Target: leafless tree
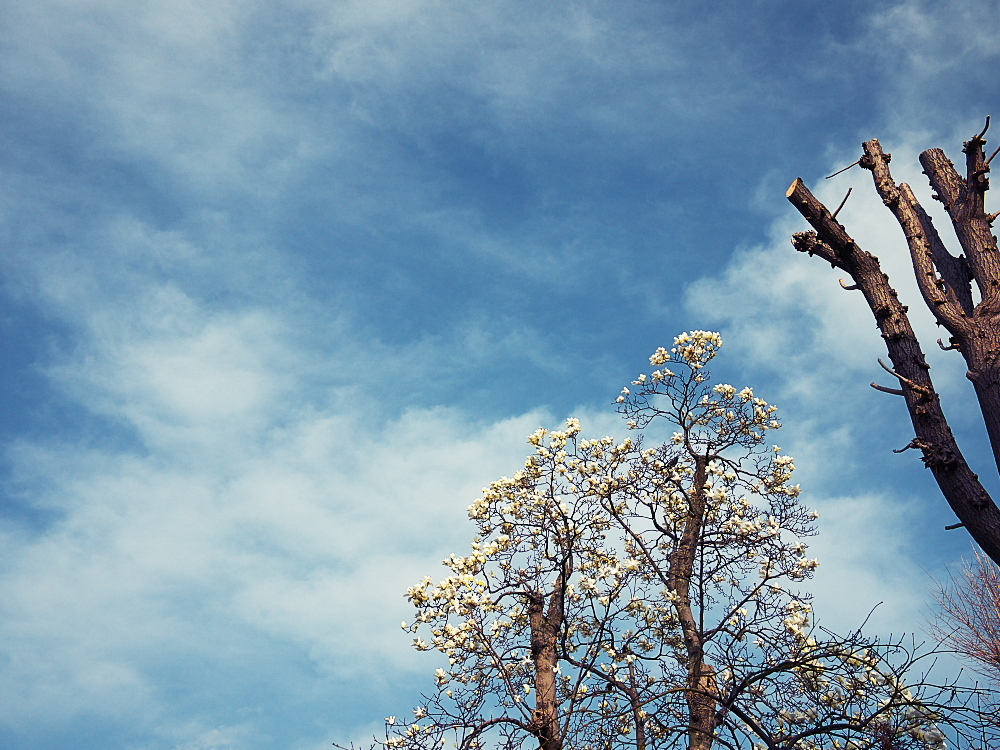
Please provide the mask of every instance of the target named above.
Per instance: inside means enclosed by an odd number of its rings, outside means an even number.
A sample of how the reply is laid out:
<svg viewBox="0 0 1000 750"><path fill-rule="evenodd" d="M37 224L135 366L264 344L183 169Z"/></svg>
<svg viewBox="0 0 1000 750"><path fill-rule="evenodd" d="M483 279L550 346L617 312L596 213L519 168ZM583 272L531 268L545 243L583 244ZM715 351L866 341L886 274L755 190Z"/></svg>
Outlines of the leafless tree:
<svg viewBox="0 0 1000 750"><path fill-rule="evenodd" d="M958 574L953 574L949 581L937 589L936 596L939 606L938 616L934 624L934 629L939 637L954 650L975 662L981 672L994 682L1000 685L1000 568L988 558L977 552L974 562L966 562Z"/></svg>
<svg viewBox="0 0 1000 750"><path fill-rule="evenodd" d="M942 349L959 351L968 366L967 375L975 391L998 468L1000 464L1000 254L991 227L998 214L986 212L985 195L989 187L989 165L997 150L987 157L984 149L986 128L964 144L965 172L962 176L940 148L931 148L918 157L937 199L943 203L963 251L956 256L947 250L931 219L906 183L896 184L889 171L890 157L875 139L863 143L863 154L856 164L871 172L876 190L904 232L921 296L936 320L950 335L948 346L937 340ZM898 382L898 389L872 384L876 389L904 397L916 435L906 447L918 449L954 513L987 555L1000 562L1000 511L964 458L945 417L920 344L915 335L904 307L875 255L860 248L828 208L813 196L800 178L795 180L786 195L814 230L794 234L792 243L796 250L822 258L851 276L853 283L845 288L861 290L886 344L891 366L882 365Z"/></svg>

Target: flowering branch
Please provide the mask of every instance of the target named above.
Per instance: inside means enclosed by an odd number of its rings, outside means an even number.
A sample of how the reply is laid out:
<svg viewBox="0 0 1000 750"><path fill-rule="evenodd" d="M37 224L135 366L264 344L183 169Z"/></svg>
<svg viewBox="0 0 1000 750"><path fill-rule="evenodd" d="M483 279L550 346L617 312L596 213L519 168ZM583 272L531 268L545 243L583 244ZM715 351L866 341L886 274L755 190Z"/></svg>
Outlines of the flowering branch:
<svg viewBox="0 0 1000 750"><path fill-rule="evenodd" d="M638 439L582 439L579 421L570 418L562 430L539 429L527 439L533 450L520 471L492 483L468 509L477 530L470 554L444 560L450 574L436 584L428 576L407 591L418 617L402 627L413 634L417 650L436 650L448 661L435 672L436 691L422 699L410 724L387 721L386 736L376 747L430 750L451 742L462 750L487 747L511 750L530 744L544 750L624 750L746 748L748 743L776 750L834 750L839 747L878 748L886 735L900 747L940 750L941 728L961 725L922 680L908 681L906 672L917 660L900 657L899 643L880 644L855 633L842 639L814 628L810 596L793 588L811 577L818 563L805 554L817 515L800 504L792 458L765 444L765 434L780 427L775 408L746 388L711 383L707 366L723 343L717 332L695 331L677 336L671 349L657 349L650 361L656 371L639 375L618 399L618 410L635 425L666 418L678 429L671 442L647 449Z"/></svg>

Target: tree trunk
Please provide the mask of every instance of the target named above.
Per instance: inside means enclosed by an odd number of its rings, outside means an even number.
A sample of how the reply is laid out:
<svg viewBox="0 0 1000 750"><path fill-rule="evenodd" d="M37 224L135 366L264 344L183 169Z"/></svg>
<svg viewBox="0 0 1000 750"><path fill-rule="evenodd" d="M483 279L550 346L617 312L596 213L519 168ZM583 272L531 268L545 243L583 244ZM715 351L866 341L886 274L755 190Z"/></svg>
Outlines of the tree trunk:
<svg viewBox="0 0 1000 750"><path fill-rule="evenodd" d="M670 558L669 586L675 595L674 606L681 626L685 650L687 675L688 735L688 750L710 750L714 742L716 705L718 696L714 669L705 659L703 634L691 602L691 584L693 570L702 536L707 505L705 493L708 458L697 455L695 471L687 515L680 542Z"/></svg>
<svg viewBox="0 0 1000 750"><path fill-rule="evenodd" d="M536 706L532 714L531 728L539 743L539 750L562 750L563 742L558 709L556 668L558 663L557 653L558 637L563 625L564 613L564 580L561 574L548 600L548 611L544 610L546 603L543 593L533 592L528 595L528 610L531 633L531 656L534 669Z"/></svg>
<svg viewBox="0 0 1000 750"><path fill-rule="evenodd" d="M972 383L981 409L996 464L1000 469L1000 362L997 357L1000 345L997 334L1000 330L1000 326L994 325L988 329L978 331L979 336L966 337L966 344L962 349L968 367L967 376Z"/></svg>
<svg viewBox="0 0 1000 750"><path fill-rule="evenodd" d="M645 722L643 716L644 712L639 693L634 689L637 682L634 664L629 662L629 683L630 689L627 694L631 705L636 734L636 750L646 750L646 733Z"/></svg>

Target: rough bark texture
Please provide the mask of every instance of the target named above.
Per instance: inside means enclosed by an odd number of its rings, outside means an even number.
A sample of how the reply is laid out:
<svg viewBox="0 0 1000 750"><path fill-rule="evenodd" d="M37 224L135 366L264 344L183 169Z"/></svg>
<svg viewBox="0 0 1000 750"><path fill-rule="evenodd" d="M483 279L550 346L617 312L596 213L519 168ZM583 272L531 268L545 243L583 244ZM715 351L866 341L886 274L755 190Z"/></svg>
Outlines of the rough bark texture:
<svg viewBox="0 0 1000 750"><path fill-rule="evenodd" d="M558 638L564 621L564 582L561 576L549 598L547 612L545 597L538 592L528 596L528 610L531 633L531 654L535 675L536 707L532 715L531 729L538 739L540 750L562 750L563 742L559 717L556 687L556 669L558 661Z"/></svg>
<svg viewBox="0 0 1000 750"><path fill-rule="evenodd" d="M980 405L998 469L1000 465L1000 255L990 227L995 217L985 214L984 193L989 188L988 169L982 133L965 143L967 176L962 177L941 149L930 149L919 156L926 175L948 213L965 254L953 257L946 249L931 220L907 184L894 184L889 168L890 157L874 139L863 144L864 153L859 164L872 172L876 189L904 232L921 296L939 324L950 333L951 347L962 353ZM786 195L815 231L796 233L791 241L796 250L820 257L849 274L866 299L884 339L892 366L888 371L898 380L899 388L872 387L904 397L916 435L908 447L918 448L948 503L971 535L989 557L1000 564L1000 510L965 461L944 415L921 348L902 304L875 256L861 249L825 206L797 178ZM977 285L981 302L974 303L972 281Z"/></svg>
<svg viewBox="0 0 1000 750"><path fill-rule="evenodd" d="M708 459L700 456L697 460L687 516L681 539L670 560L669 585L675 596L674 605L681 626L687 657L687 698L689 719L688 736L688 750L710 750L714 741L716 725L715 719L718 693L714 668L705 660L703 628L695 617L691 601L691 589L692 575L703 532L707 502L705 491Z"/></svg>

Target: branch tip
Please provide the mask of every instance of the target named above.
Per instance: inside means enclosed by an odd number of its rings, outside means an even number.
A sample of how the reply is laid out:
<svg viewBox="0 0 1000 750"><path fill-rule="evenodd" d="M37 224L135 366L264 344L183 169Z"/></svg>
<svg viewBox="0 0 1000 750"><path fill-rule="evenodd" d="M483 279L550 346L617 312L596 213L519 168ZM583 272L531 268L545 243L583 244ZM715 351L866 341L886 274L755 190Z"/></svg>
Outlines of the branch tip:
<svg viewBox="0 0 1000 750"><path fill-rule="evenodd" d="M869 385L876 390L892 395L905 396L905 392L899 389L895 389L882 386L874 382Z"/></svg>
<svg viewBox="0 0 1000 750"><path fill-rule="evenodd" d="M850 285L846 284L843 279L839 279L840 286L845 290L851 291L856 290L860 288L858 284L854 284Z"/></svg>
<svg viewBox="0 0 1000 750"><path fill-rule="evenodd" d="M917 383L909 379L890 368L879 358L878 363L886 372L895 377L902 383L908 386L919 393L928 394L931 392L928 388Z"/></svg>
<svg viewBox="0 0 1000 750"><path fill-rule="evenodd" d="M982 141L985 134L988 130L990 126L991 118L987 114L985 124L983 130L972 140L977 140Z"/></svg>
<svg viewBox="0 0 1000 750"><path fill-rule="evenodd" d="M853 188L850 186L845 196L835 211L832 213L831 218L836 218L842 208L843 208L851 194Z"/></svg>
<svg viewBox="0 0 1000 750"><path fill-rule="evenodd" d="M860 163L861 159L860 159L826 177L825 179L829 179L842 173L846 171L856 165Z"/></svg>

